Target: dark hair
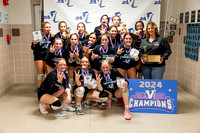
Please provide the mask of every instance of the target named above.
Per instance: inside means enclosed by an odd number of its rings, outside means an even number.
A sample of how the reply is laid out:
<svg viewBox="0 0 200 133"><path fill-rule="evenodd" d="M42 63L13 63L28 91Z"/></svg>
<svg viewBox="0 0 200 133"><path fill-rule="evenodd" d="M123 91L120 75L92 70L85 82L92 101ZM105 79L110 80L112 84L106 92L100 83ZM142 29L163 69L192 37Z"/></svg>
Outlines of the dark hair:
<svg viewBox="0 0 200 133"><path fill-rule="evenodd" d="M135 24L135 29L136 31L136 27L137 23L142 23L143 29L144 27L144 23L141 21L137 21Z"/></svg>
<svg viewBox="0 0 200 133"><path fill-rule="evenodd" d="M133 33L129 32L126 32L124 35L124 40L126 36L129 35L130 35L133 40L132 44L131 45L132 48L135 48L135 44L134 37Z"/></svg>
<svg viewBox="0 0 200 133"><path fill-rule="evenodd" d="M98 40L98 36L97 36L96 32L91 32L89 35L89 36L93 34L96 36L96 40Z"/></svg>
<svg viewBox="0 0 200 133"><path fill-rule="evenodd" d="M116 15L112 17L112 22L115 17L119 18L120 24L121 22L121 18L117 15Z"/></svg>
<svg viewBox="0 0 200 133"><path fill-rule="evenodd" d="M108 24L109 22L109 18L107 14L105 14L101 16L100 21L101 22L103 17L106 16L108 20Z"/></svg>
<svg viewBox="0 0 200 133"><path fill-rule="evenodd" d="M103 33L101 36L100 40L101 42L102 36L106 36L108 39L110 44L110 34L106 32L107 33Z"/></svg>
<svg viewBox="0 0 200 133"><path fill-rule="evenodd" d="M108 31L109 31L113 28L116 28L117 32L118 31L117 27L114 25L113 25L109 27Z"/></svg>

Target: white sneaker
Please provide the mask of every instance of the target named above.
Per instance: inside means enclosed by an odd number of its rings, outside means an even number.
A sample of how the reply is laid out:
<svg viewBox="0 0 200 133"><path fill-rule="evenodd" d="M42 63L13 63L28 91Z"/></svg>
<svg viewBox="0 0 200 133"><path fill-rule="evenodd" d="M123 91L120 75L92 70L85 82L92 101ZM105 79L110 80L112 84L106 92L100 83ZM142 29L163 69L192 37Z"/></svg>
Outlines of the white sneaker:
<svg viewBox="0 0 200 133"><path fill-rule="evenodd" d="M47 111L47 106L43 103L39 103L39 106L41 114L46 115L50 112Z"/></svg>
<svg viewBox="0 0 200 133"><path fill-rule="evenodd" d="M85 99L85 101L83 101L84 106L87 108L91 107L90 106L90 102L89 99Z"/></svg>
<svg viewBox="0 0 200 133"><path fill-rule="evenodd" d="M62 109L63 111L67 111L74 112L75 110L76 109L70 106L64 102L63 101L63 105Z"/></svg>

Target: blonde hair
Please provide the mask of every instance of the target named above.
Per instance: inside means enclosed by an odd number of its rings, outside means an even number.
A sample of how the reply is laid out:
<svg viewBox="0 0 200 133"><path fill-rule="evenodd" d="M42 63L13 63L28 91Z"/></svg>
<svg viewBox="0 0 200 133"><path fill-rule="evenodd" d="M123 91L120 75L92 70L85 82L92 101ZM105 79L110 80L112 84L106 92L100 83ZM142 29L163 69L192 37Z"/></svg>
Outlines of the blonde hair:
<svg viewBox="0 0 200 133"><path fill-rule="evenodd" d="M56 62L56 67L57 69L57 65L58 65L60 61L64 61L66 64L67 66L66 60L63 58L59 58Z"/></svg>
<svg viewBox="0 0 200 133"><path fill-rule="evenodd" d="M58 37L56 37L53 42L53 44L58 40L60 40L63 45L62 39Z"/></svg>
<svg viewBox="0 0 200 133"><path fill-rule="evenodd" d="M47 23L48 24L52 25L48 22L42 22L41 27L41 31L43 39L44 37L44 29L43 29Z"/></svg>
<svg viewBox="0 0 200 133"><path fill-rule="evenodd" d="M58 25L58 29L60 30L60 26L62 22L63 23L66 25L66 30L65 30L67 38L71 37L70 36L70 33L68 27L67 28L67 23L64 21L60 21Z"/></svg>
<svg viewBox="0 0 200 133"><path fill-rule="evenodd" d="M101 67L102 69L102 65L103 63L107 63L109 66L111 70L112 68L111 63L107 60L102 60Z"/></svg>
<svg viewBox="0 0 200 133"><path fill-rule="evenodd" d="M148 32L148 26L151 25L155 30L155 34L158 35L159 35L158 28L158 26L153 22L148 22L146 26L145 33L146 37L149 38L150 36L150 34Z"/></svg>
<svg viewBox="0 0 200 133"><path fill-rule="evenodd" d="M79 22L77 25L77 31L78 29L78 25L81 24L82 24L84 28L85 36L88 36L90 34L86 31L86 27L84 23L83 22Z"/></svg>

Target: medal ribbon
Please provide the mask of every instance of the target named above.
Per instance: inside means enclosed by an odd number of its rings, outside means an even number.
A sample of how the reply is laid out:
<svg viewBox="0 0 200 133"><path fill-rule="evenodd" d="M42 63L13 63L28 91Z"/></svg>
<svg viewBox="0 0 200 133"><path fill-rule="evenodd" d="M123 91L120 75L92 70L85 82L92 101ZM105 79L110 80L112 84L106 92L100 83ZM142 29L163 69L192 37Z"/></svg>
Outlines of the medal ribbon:
<svg viewBox="0 0 200 133"><path fill-rule="evenodd" d="M54 53L57 57L60 53L60 57L62 57L62 50L60 48L56 54L56 51L54 51Z"/></svg>
<svg viewBox="0 0 200 133"><path fill-rule="evenodd" d="M110 36L110 41L113 49L116 45L116 38L114 43L113 43L111 38Z"/></svg>
<svg viewBox="0 0 200 133"><path fill-rule="evenodd" d="M126 53L130 53L131 52L131 48L129 46L129 50L127 51L124 43L124 46Z"/></svg>
<svg viewBox="0 0 200 133"><path fill-rule="evenodd" d="M64 73L64 71L62 75L65 80L66 78L66 77ZM58 70L57 68L57 75L59 71Z"/></svg>
<svg viewBox="0 0 200 133"><path fill-rule="evenodd" d="M50 33L48 33L47 36L44 34L44 37L46 41L49 41L50 37Z"/></svg>
<svg viewBox="0 0 200 133"><path fill-rule="evenodd" d="M85 32L84 31L81 37L78 33L79 38L81 39L85 36Z"/></svg>
<svg viewBox="0 0 200 133"><path fill-rule="evenodd" d="M73 51L78 52L78 48L77 43L74 49L73 49L71 45L70 47L72 52Z"/></svg>
<svg viewBox="0 0 200 133"><path fill-rule="evenodd" d="M103 54L104 54L108 52L108 46L106 50L106 52L104 49L102 45L101 44L99 51L101 52L102 50Z"/></svg>
<svg viewBox="0 0 200 133"><path fill-rule="evenodd" d="M89 70L86 71L82 68L81 67L83 77L84 75L88 75L89 74Z"/></svg>
<svg viewBox="0 0 200 133"><path fill-rule="evenodd" d="M110 71L107 75L105 74L104 73L104 77L107 81L108 80L110 79L110 75L111 73Z"/></svg>

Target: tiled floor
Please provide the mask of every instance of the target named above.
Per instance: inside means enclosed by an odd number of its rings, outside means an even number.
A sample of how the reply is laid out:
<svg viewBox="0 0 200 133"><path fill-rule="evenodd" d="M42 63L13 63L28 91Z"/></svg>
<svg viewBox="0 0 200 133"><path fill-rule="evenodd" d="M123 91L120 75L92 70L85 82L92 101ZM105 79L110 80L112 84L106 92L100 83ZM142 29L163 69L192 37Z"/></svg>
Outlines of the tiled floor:
<svg viewBox="0 0 200 133"><path fill-rule="evenodd" d="M178 92L178 115L158 114L132 113L133 120L128 121L123 119L123 108L114 104L111 110L103 110L93 107L89 109L85 110L85 114L81 116L77 115L73 112L67 112L67 115L64 117L57 117L55 113L53 112L47 115L41 115L39 111L37 97L33 87L25 85L21 85L15 87L8 93L0 98L0 133L200 133L200 100L187 93L179 87Z"/></svg>

